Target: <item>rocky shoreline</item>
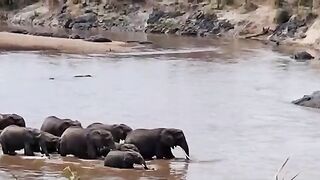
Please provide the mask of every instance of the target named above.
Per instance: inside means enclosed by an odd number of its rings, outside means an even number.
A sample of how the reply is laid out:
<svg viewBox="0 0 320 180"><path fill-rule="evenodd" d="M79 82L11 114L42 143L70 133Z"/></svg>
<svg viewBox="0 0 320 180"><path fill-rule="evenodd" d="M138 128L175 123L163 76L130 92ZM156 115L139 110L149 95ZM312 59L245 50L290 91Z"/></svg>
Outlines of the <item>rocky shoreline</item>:
<svg viewBox="0 0 320 180"><path fill-rule="evenodd" d="M259 40L269 43L273 43L277 45L287 44L292 44L301 45L309 48L320 49L320 33L316 33L320 22L317 14L303 9L303 11L294 9L291 4L287 4L276 7L272 5L264 3L259 3L255 4L249 1L244 2L219 8L219 5L205 1L202 1L196 4L192 3L165 1L158 2L140 1L125 1L117 2L91 1L81 2L77 0L52 1L40 0L33 0L27 4L22 4L21 7L13 10L2 10L0 13L0 19L12 28L8 31L16 33L25 33L33 35L59 37L75 39L86 39L90 34L86 33L94 29L100 29L106 31L119 31L136 32L157 33L207 37L209 36L231 38L242 38ZM27 31L30 27L38 30L34 32Z"/></svg>

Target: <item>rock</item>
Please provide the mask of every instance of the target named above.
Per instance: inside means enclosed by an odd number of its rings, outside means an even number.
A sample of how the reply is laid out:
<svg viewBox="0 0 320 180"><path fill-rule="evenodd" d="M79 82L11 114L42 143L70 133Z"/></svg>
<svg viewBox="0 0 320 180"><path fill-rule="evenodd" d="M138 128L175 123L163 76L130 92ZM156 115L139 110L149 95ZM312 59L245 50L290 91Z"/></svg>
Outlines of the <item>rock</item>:
<svg viewBox="0 0 320 180"><path fill-rule="evenodd" d="M24 34L28 34L29 32L27 30L21 29L15 29L10 31L11 33Z"/></svg>
<svg viewBox="0 0 320 180"><path fill-rule="evenodd" d="M80 35L76 34L72 34L68 37L71 39L82 39Z"/></svg>
<svg viewBox="0 0 320 180"><path fill-rule="evenodd" d="M86 41L93 42L111 42L113 41L100 35L95 35L97 36L91 36L88 38L83 39Z"/></svg>
<svg viewBox="0 0 320 180"><path fill-rule="evenodd" d="M288 10L282 9L278 9L275 16L274 21L274 22L278 24L282 24L289 21L290 17L290 14Z"/></svg>
<svg viewBox="0 0 320 180"><path fill-rule="evenodd" d="M89 30L92 26L92 24L90 23L76 23L72 25L72 30L84 30L82 31L86 30Z"/></svg>
<svg viewBox="0 0 320 180"><path fill-rule="evenodd" d="M91 79L92 75L88 75L90 74L86 75L76 75L73 77L77 78L90 77Z"/></svg>
<svg viewBox="0 0 320 180"><path fill-rule="evenodd" d="M301 51L303 52L298 52L293 55L292 58L298 60L310 60L315 58L312 56L312 55L305 51Z"/></svg>
<svg viewBox="0 0 320 180"><path fill-rule="evenodd" d="M316 91L314 92L310 95L305 95L301 98L294 101L292 101L292 103L298 105L307 107L316 108L320 108L320 91Z"/></svg>
<svg viewBox="0 0 320 180"><path fill-rule="evenodd" d="M144 45L150 44L154 44L152 42L148 41L141 41L137 43Z"/></svg>
<svg viewBox="0 0 320 180"><path fill-rule="evenodd" d="M95 14L93 13L86 13L88 14L81 15L77 17L74 19L74 23L92 23L96 22L97 18Z"/></svg>
<svg viewBox="0 0 320 180"><path fill-rule="evenodd" d="M160 18L162 18L165 14L165 12L164 11L154 10L149 16L148 20L147 21L148 24L154 24L160 20Z"/></svg>

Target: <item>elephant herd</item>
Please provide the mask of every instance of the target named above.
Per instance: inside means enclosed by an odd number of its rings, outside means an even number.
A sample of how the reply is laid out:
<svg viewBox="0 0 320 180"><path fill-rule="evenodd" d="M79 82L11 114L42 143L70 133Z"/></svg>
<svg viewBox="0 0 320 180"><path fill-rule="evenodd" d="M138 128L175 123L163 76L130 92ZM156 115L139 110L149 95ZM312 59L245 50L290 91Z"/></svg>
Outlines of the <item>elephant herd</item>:
<svg viewBox="0 0 320 180"><path fill-rule="evenodd" d="M189 148L183 131L179 129L169 128L143 129L133 129L124 124L114 124L110 125L101 123L94 123L84 128L80 122L76 120L66 119L61 119L54 116L50 116L45 119L40 129L31 128L26 126L24 118L16 114L0 114L0 142L4 154L15 155L17 150L24 149L24 155L29 156L33 156L35 152L40 152L49 157L51 153L58 153L62 156L72 155L79 158L86 159L97 159L104 158L104 165L117 168L133 168L134 163L143 165L145 169L148 169L145 160L160 159L170 159L175 158L170 149L180 146L185 152L187 160L189 157ZM120 143L122 139L125 143Z"/></svg>

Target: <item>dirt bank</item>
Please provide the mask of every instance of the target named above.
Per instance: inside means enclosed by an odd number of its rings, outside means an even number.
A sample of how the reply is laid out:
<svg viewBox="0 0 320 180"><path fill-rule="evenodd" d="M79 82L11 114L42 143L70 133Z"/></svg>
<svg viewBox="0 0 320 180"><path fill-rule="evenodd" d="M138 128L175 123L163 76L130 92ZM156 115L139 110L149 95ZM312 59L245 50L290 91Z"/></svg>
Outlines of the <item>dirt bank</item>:
<svg viewBox="0 0 320 180"><path fill-rule="evenodd" d="M36 36L4 32L0 32L0 50L23 50L27 51L28 50L32 51L35 50L54 50L60 52L72 53L76 53L95 54L95 53L102 54L110 52L126 52L131 51L131 47L126 47L126 43L122 42L115 42L115 41L107 43L99 43L89 42L79 39L69 39L48 37Z"/></svg>
<svg viewBox="0 0 320 180"><path fill-rule="evenodd" d="M110 31L139 31L151 33L158 33L197 36L222 36L230 38L242 38L262 40L266 42L274 42L277 44L295 44L312 47L316 49L320 49L320 36L318 32L319 28L318 8L316 0L311 4L300 1L298 3L292 0L276 1L278 0L258 1L241 0L227 1L201 1L197 2L173 1L152 1L148 0L138 1L109 1L103 0L97 1L63 0L46 1L42 0L40 1L34 0L33 3L23 5L19 4L19 8L2 13L2 19L6 19L6 23L15 25L26 26L65 29L72 32L79 31L87 31L91 29L98 28ZM217 2L223 2L218 5Z"/></svg>

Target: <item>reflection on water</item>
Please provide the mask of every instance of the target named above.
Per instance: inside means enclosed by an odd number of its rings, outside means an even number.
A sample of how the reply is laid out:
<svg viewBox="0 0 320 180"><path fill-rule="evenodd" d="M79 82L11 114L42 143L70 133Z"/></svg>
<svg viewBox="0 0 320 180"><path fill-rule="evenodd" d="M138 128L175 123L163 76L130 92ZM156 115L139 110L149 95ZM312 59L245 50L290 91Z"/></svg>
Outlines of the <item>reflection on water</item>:
<svg viewBox="0 0 320 180"><path fill-rule="evenodd" d="M170 161L160 160L147 162L155 170L145 171L138 165L136 170L122 170L103 167L102 160L86 161L70 157L64 158L55 155L50 159L0 156L0 178L24 177L31 179L36 178L51 179L62 178L62 169L68 165L84 179L103 179L107 178L122 179L218 179L224 180L243 179L249 180L272 179L286 157L291 156L287 169L288 178L301 171L300 179L315 179L319 177L320 158L318 154L320 150L319 111L292 105L290 101L320 88L319 80L320 70L318 61L304 63L295 61L265 45L249 41L234 41L160 36L155 35L145 37L156 43L148 46L148 53L118 54L103 56L95 55L83 56L68 54L33 52L24 53L6 52L0 54L0 82L1 112L19 113L26 118L28 126L39 128L45 116L53 115L81 120L84 126L94 122L117 123L125 123L135 128L174 127L183 129L189 143L191 155L191 162L180 159ZM93 78L73 78L78 74L91 74ZM177 157L185 157L181 150L175 148L174 153Z"/></svg>

